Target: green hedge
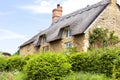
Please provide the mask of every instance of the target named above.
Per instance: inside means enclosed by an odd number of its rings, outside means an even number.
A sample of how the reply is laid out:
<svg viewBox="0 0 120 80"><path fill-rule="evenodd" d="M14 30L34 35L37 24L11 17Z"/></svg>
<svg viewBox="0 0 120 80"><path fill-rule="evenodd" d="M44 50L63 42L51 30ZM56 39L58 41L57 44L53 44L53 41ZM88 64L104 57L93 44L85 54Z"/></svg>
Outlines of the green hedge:
<svg viewBox="0 0 120 80"><path fill-rule="evenodd" d="M112 76L112 71L114 63L115 57L116 59L115 54L105 53L101 55L99 61L99 66L98 64L100 73L106 74L108 76Z"/></svg>
<svg viewBox="0 0 120 80"><path fill-rule="evenodd" d="M14 71L15 70L22 71L24 66L26 63L23 57L19 56L13 56L8 58L7 67L6 69L9 71Z"/></svg>
<svg viewBox="0 0 120 80"><path fill-rule="evenodd" d="M84 53L75 54L70 56L70 57L72 68L73 71L77 71L90 72L98 73L102 73L108 76L112 76L113 71L112 73L114 62L114 61L117 57L120 52L120 50L113 49L109 48L111 49L107 49L103 50L103 49L99 51Z"/></svg>
<svg viewBox="0 0 120 80"><path fill-rule="evenodd" d="M99 64L98 59L100 58L97 57L98 55L87 53L78 53L80 54L75 54L71 56L70 55L70 60L72 61L70 61L72 65L72 70L77 72L81 71L90 72L98 72L98 66Z"/></svg>
<svg viewBox="0 0 120 80"><path fill-rule="evenodd" d="M7 64L7 58L5 57L0 57L0 72L5 71Z"/></svg>
<svg viewBox="0 0 120 80"><path fill-rule="evenodd" d="M18 56L4 57L0 57L0 71L4 71L8 70L9 71L13 71L17 70L22 71L24 70L25 74L26 72L27 78L29 80L29 79L36 80L44 80L44 79L48 80L52 79L50 80L60 79L60 78L65 76L71 72L72 71L78 72L80 71L85 72L105 74L106 76L110 76L111 78L112 74L115 79L120 79L120 49L114 48L105 49L107 48L103 49L96 49L93 51L78 53L73 53L69 55L60 54L56 53L45 53L37 55L28 55L24 57Z"/></svg>
<svg viewBox="0 0 120 80"><path fill-rule="evenodd" d="M33 58L28 61L27 65L26 65L24 70L26 74L28 79L37 80L42 80L46 79L47 80L52 79L50 80L58 79L63 76L67 75L71 70L71 65L68 60L67 56L62 54L54 54L50 53L52 54L42 54L37 56Z"/></svg>
<svg viewBox="0 0 120 80"><path fill-rule="evenodd" d="M114 66L112 65L116 64L114 62L118 57L119 55L120 57L119 53L120 55L120 48L111 48L107 49L104 49L101 54L99 61L100 65L99 64L99 69L100 73L106 74L108 76L112 76L113 72L114 71L112 71Z"/></svg>
<svg viewBox="0 0 120 80"><path fill-rule="evenodd" d="M119 57L115 60L115 64L113 70L113 78L116 80L120 80L120 54Z"/></svg>

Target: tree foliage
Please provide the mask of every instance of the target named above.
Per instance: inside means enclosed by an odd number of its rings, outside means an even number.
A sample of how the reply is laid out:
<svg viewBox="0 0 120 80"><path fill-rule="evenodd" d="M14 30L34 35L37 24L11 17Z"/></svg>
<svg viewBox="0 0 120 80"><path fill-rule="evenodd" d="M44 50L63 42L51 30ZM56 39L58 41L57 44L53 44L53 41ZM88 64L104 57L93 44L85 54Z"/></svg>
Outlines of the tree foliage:
<svg viewBox="0 0 120 80"><path fill-rule="evenodd" d="M107 29L100 28L96 28L96 30L95 28L91 34L90 32L89 40L91 47L105 47L113 45L119 42L120 41L118 37L116 36L114 31L110 31Z"/></svg>

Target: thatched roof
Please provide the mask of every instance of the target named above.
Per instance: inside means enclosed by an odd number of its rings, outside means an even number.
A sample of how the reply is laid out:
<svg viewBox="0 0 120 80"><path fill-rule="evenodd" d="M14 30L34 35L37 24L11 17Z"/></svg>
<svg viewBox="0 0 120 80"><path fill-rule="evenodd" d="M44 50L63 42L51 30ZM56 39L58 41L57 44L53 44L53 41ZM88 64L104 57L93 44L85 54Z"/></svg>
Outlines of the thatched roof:
<svg viewBox="0 0 120 80"><path fill-rule="evenodd" d="M73 36L74 35L81 34L85 32L86 30L90 25L90 24L94 22L94 21L106 7L111 1L112 0L103 0L93 5L89 6L86 7L76 11L67 15L61 17L53 23L51 25L49 28L39 33L26 42L19 47L21 47L26 45L32 43L36 46L39 46L41 42L41 37L42 35L46 35L47 37L47 42L49 42L63 38L62 37L62 32L65 27L69 26L71 30Z"/></svg>
<svg viewBox="0 0 120 80"><path fill-rule="evenodd" d="M11 56L11 54L7 52L3 52L2 55L7 56Z"/></svg>
<svg viewBox="0 0 120 80"><path fill-rule="evenodd" d="M0 57L2 55L7 56L11 56L11 54L7 52L1 52L0 50Z"/></svg>

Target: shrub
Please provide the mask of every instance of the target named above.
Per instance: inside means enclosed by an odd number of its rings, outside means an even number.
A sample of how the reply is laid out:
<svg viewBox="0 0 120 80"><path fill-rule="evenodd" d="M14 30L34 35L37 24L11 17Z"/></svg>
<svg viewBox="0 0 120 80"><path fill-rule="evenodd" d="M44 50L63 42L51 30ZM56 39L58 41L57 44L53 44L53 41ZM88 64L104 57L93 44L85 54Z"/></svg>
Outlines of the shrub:
<svg viewBox="0 0 120 80"><path fill-rule="evenodd" d="M29 55L22 57L25 63L24 65L26 65L29 60L33 58L35 57L33 56L37 56L35 54L33 55Z"/></svg>
<svg viewBox="0 0 120 80"><path fill-rule="evenodd" d="M72 70L75 71L80 71L84 70L84 64L82 63L85 63L86 59L85 61L85 57L87 57L87 55L83 54L85 55L79 54L72 54L74 55L70 56L70 62L72 66Z"/></svg>
<svg viewBox="0 0 120 80"><path fill-rule="evenodd" d="M26 73L28 79L37 80L41 80L48 79L46 80L53 79L58 79L63 76L64 76L70 72L71 70L71 66L69 62L68 61L67 56L66 56L62 54L52 54L48 53L50 54L43 54L36 56L28 61L27 65L26 65L24 70Z"/></svg>
<svg viewBox="0 0 120 80"><path fill-rule="evenodd" d="M25 64L25 60L20 56L13 56L9 58L7 64L8 62L6 70L7 69L9 71L14 71L15 70L22 71Z"/></svg>
<svg viewBox="0 0 120 80"><path fill-rule="evenodd" d="M113 70L113 78L116 80L120 80L120 54L119 57L115 60L115 64Z"/></svg>
<svg viewBox="0 0 120 80"><path fill-rule="evenodd" d="M7 65L7 59L4 57L0 57L0 72L4 71Z"/></svg>
<svg viewBox="0 0 120 80"><path fill-rule="evenodd" d="M106 49L102 49L99 51L90 52L84 53L75 54L70 56L70 61L72 66L72 70L75 71L80 71L89 72L100 73L104 74L108 76L112 76L112 72L114 63L114 61L120 53L120 52L119 48L118 50L114 48L107 49L106 47Z"/></svg>
<svg viewBox="0 0 120 80"><path fill-rule="evenodd" d="M76 54L71 56L70 61L71 59L72 69L74 71L80 71L93 72L97 72L98 70L97 71L98 67L98 62L97 55L88 53L79 53L81 54Z"/></svg>
<svg viewBox="0 0 120 80"><path fill-rule="evenodd" d="M103 53L100 57L99 62L99 69L100 73L106 74L108 76L112 76L112 71L114 63L115 58L116 60L116 55L115 54L106 52L107 53Z"/></svg>

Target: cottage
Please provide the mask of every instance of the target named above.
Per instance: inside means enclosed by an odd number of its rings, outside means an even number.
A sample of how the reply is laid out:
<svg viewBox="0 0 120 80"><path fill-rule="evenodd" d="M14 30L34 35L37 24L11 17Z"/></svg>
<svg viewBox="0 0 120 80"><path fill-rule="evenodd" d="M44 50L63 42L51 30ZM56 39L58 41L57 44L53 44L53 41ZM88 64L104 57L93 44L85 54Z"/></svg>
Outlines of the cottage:
<svg viewBox="0 0 120 80"><path fill-rule="evenodd" d="M120 7L116 0L103 0L93 5L88 6L82 9L76 11L67 15L63 16L62 15L62 7L58 4L56 9L53 10L52 17L52 23L49 28L43 31L42 31L20 46L20 55L24 55L28 54L41 52L46 51L62 51L67 47L75 47L77 51L87 51L87 50L89 47L89 32L90 32L95 28L100 27L109 29L111 31L115 30L115 35L117 35L120 39Z"/></svg>

